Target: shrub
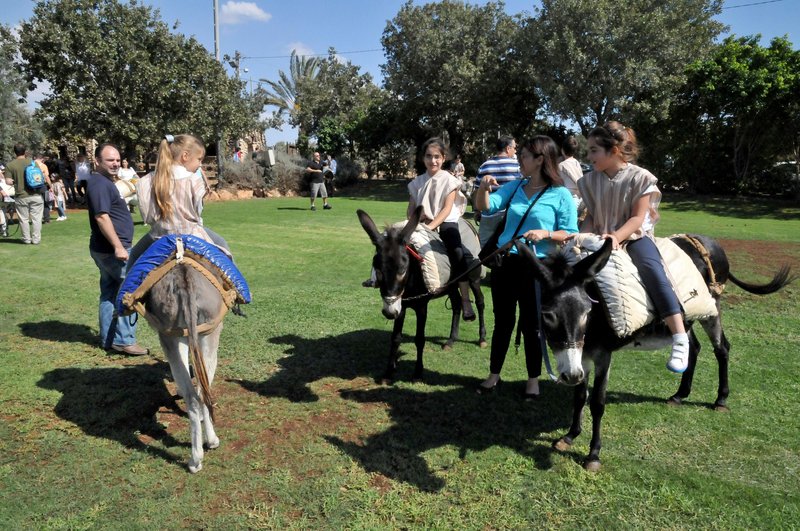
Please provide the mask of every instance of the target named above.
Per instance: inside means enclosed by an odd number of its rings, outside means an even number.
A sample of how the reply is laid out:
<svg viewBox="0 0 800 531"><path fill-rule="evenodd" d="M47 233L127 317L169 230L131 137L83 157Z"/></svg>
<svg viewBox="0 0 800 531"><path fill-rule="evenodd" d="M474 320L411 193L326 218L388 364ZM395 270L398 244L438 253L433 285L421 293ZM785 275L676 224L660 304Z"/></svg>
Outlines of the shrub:
<svg viewBox="0 0 800 531"><path fill-rule="evenodd" d="M250 158L246 158L245 160L238 162L231 161L226 163L223 168L222 178L219 181L218 186L222 188L245 190L252 190L264 188L266 184L265 168L261 163L257 162Z"/></svg>
<svg viewBox="0 0 800 531"><path fill-rule="evenodd" d="M357 182L363 172L362 166L358 162L346 157L341 157L336 159L337 165L336 170L336 174L334 182L337 187L345 187L353 184Z"/></svg>
<svg viewBox="0 0 800 531"><path fill-rule="evenodd" d="M386 180L392 180L396 178L405 178L410 170L413 166L415 151L413 144L401 141L394 141L382 147L380 153L378 161L378 170L383 173Z"/></svg>
<svg viewBox="0 0 800 531"><path fill-rule="evenodd" d="M281 194L285 194L290 191L300 192L305 182L304 176L305 170L305 161L300 157L290 155L281 151L275 151L275 165L267 168L266 188L278 190Z"/></svg>

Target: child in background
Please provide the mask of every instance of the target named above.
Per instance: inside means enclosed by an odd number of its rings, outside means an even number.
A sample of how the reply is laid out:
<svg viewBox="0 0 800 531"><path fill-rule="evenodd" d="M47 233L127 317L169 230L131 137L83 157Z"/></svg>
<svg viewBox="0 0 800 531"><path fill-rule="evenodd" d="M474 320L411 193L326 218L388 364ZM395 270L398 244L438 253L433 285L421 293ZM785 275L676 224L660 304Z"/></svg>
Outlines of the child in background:
<svg viewBox="0 0 800 531"><path fill-rule="evenodd" d="M67 199L65 187L58 173L51 174L52 187L51 191L55 205L58 211L58 216L57 221L63 221L67 219L65 207Z"/></svg>
<svg viewBox="0 0 800 531"><path fill-rule="evenodd" d="M613 249L619 249L623 244L636 267L660 317L672 333L673 346L667 367L671 372L682 373L688 368L689 342L683 321L681 305L668 279L654 240L654 226L658 219L657 209L662 195L656 184L658 180L652 173L633 164L638 154L637 141L633 130L613 121L591 130L588 139L588 157L595 169L578 181L578 187L587 210L587 215L581 227L581 232L592 232L612 241Z"/></svg>

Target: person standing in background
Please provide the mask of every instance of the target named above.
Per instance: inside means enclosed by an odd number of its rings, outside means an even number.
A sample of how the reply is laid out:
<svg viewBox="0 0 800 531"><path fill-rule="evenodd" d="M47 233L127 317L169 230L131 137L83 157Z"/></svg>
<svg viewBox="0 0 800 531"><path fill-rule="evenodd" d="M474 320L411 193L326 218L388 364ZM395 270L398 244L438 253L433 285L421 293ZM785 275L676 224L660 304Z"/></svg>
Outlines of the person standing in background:
<svg viewBox="0 0 800 531"><path fill-rule="evenodd" d="M517 144L512 136L500 136L495 143L496 154L481 165L476 176L474 187L479 188L484 177L490 176L497 182L491 189L490 192L494 192L506 183L522 179L519 163L516 156ZM481 248L485 245L486 241L491 237L503 217L505 209L489 214L481 213L479 229L479 236Z"/></svg>
<svg viewBox="0 0 800 531"><path fill-rule="evenodd" d="M577 141L574 136L568 136L564 141L561 148L564 160L560 162L558 168L559 174L565 186L570 192L573 197L578 212L582 211L582 202L578 186L578 182L583 176L583 172L579 162L573 157L577 151L578 145Z"/></svg>
<svg viewBox="0 0 800 531"><path fill-rule="evenodd" d="M45 178L46 186L40 191L43 201L42 224L51 223L51 211L52 205L51 192L52 184L50 178L50 172L44 160L44 156L40 153L36 153L33 158L36 164L42 172Z"/></svg>
<svg viewBox="0 0 800 531"><path fill-rule="evenodd" d="M25 176L26 170L32 163L32 159L26 156L26 145L17 142L13 148L16 158L6 166L5 175L13 180L16 193L15 200L16 211L19 218L21 236L24 244L39 244L41 240L41 232L44 203L42 197L41 190L35 190L28 187Z"/></svg>

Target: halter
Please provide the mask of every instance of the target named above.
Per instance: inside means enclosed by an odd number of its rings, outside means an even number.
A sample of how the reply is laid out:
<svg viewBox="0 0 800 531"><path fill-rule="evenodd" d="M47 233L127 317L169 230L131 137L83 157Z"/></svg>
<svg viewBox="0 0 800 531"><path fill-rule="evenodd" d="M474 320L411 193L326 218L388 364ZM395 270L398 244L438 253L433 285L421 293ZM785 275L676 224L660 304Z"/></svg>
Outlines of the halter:
<svg viewBox="0 0 800 531"><path fill-rule="evenodd" d="M559 349L563 350L574 349L583 349L584 345L584 338L576 341L561 341L563 342L548 341L550 347L554 350Z"/></svg>

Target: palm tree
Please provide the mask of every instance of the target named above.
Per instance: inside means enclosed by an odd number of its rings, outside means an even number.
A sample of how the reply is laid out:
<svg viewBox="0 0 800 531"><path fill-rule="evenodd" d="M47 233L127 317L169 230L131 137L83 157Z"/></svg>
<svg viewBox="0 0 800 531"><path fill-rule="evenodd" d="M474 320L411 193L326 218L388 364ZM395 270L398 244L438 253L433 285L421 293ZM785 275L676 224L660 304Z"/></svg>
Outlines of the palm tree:
<svg viewBox="0 0 800 531"><path fill-rule="evenodd" d="M319 58L306 56L297 56L296 50L292 50L290 58L290 71L288 75L283 71L279 71L279 81L259 79L270 87L272 91L267 91L265 102L265 106L273 106L278 108L276 112L280 115L286 114L291 118L295 116L298 110L298 88L304 80L313 80L319 74Z"/></svg>

